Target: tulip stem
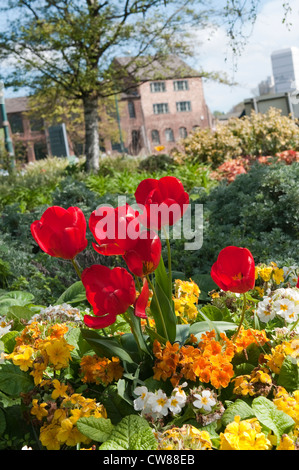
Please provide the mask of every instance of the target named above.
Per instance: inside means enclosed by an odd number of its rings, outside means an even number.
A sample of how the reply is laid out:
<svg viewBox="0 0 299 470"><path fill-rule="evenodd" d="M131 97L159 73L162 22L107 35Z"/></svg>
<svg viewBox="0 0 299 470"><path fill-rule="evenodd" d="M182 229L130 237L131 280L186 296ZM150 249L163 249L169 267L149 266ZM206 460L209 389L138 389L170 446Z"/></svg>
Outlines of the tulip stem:
<svg viewBox="0 0 299 470"><path fill-rule="evenodd" d="M166 241L168 257L168 268L169 286L169 290L170 300L172 297L172 276L171 257L171 251L170 242L165 227L163 227L163 229Z"/></svg>
<svg viewBox="0 0 299 470"><path fill-rule="evenodd" d="M74 257L72 260L71 260L75 270L80 280L81 280L81 271L77 262Z"/></svg>
<svg viewBox="0 0 299 470"><path fill-rule="evenodd" d="M247 302L246 293L243 293L243 305L241 317L239 325L237 330L232 339L233 341L234 342L235 342L238 336L245 317L246 308L247 306Z"/></svg>
<svg viewBox="0 0 299 470"><path fill-rule="evenodd" d="M157 306L159 313L161 321L163 327L164 333L166 340L169 340L167 330L164 319L160 304L154 286L149 277L149 275L146 276L149 285L150 285L152 291L157 304Z"/></svg>

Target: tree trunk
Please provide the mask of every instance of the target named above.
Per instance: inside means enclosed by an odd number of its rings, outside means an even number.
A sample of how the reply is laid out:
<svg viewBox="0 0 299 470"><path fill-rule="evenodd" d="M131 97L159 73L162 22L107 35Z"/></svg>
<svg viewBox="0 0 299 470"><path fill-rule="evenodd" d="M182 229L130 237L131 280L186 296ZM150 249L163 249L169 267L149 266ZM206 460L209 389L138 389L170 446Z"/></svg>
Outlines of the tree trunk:
<svg viewBox="0 0 299 470"><path fill-rule="evenodd" d="M86 165L86 170L89 172L97 172L99 169L100 152L99 137L99 126L98 103L98 96L89 95L83 98L84 113L85 127L85 143Z"/></svg>

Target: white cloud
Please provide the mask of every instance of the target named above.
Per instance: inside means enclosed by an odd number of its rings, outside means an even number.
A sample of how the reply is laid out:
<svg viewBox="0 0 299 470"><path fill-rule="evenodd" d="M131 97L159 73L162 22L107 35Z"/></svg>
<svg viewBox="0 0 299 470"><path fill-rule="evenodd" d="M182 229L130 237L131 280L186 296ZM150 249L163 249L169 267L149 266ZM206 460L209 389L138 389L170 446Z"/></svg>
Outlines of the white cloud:
<svg viewBox="0 0 299 470"><path fill-rule="evenodd" d="M296 0L289 0L292 10L287 18L290 25L283 24L282 20L284 13L281 0L268 0L260 10L255 25L241 56L236 57L236 70L234 70L233 57L228 45L228 40L224 28L220 28L211 35L206 31L198 32L199 47L198 63L193 63L194 66L198 64L206 71L224 71L230 79L238 83L237 86L230 87L226 85L217 84L210 81L204 83L204 90L207 103L212 111L219 110L227 112L237 103L252 96L252 90L258 86L259 82L265 79L272 74L271 53L275 50L293 46L299 46L299 6Z"/></svg>

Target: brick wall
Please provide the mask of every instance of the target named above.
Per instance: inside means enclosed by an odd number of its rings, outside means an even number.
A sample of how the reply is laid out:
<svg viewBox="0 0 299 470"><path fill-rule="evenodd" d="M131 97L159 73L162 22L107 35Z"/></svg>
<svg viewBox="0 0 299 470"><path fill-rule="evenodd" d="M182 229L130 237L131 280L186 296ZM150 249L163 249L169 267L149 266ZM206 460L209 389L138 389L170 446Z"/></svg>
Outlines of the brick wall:
<svg viewBox="0 0 299 470"><path fill-rule="evenodd" d="M174 91L174 80L165 80L165 91L151 92L151 82L145 82L139 86L139 96L137 97L123 100L123 108L121 119L121 126L124 138L125 146L129 151L132 150L132 133L139 130L142 141L141 148L138 153L156 153L154 147L158 144L152 138L152 131L158 131L161 145L165 147L165 152L169 152L173 148L179 146L179 141L182 135L179 128L185 128L188 135L196 126L203 127L209 127L209 112L205 100L203 90L202 81L200 77L187 78L188 90ZM153 105L163 103L167 103L168 107L168 114L154 114ZM176 102L191 102L191 110L178 112ZM128 101L133 101L135 109L135 118L129 117ZM166 131L169 137L171 132L166 130L171 128L174 141L167 142Z"/></svg>

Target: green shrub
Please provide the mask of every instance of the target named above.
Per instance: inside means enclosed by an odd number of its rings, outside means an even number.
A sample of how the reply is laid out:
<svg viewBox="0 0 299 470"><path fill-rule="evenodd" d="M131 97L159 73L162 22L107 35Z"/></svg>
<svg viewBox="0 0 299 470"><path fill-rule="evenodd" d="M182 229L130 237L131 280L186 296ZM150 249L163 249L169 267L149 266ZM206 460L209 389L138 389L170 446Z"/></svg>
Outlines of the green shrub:
<svg viewBox="0 0 299 470"><path fill-rule="evenodd" d="M224 246L233 245L247 247L252 253L257 263L274 261L279 265L298 264L299 208L299 162L291 165L277 164L270 166L254 165L248 173L240 175L230 184L221 183L209 193L200 193L198 197L191 205L203 203L204 224L202 249L195 251L184 251L182 244L184 240L172 241L174 256L175 269L185 272L189 277L197 273L209 273L212 265L216 260L219 252Z"/></svg>
<svg viewBox="0 0 299 470"><path fill-rule="evenodd" d="M296 122L289 117L281 116L280 110L272 108L265 114L252 112L252 114L239 119L235 118L230 119L226 125L218 124L215 130L209 129L199 129L194 132L183 141L184 152L181 157L194 162L203 162L210 163L214 169L226 160L240 156L251 156L270 155L275 156L276 153L290 149L299 150L299 129Z"/></svg>

